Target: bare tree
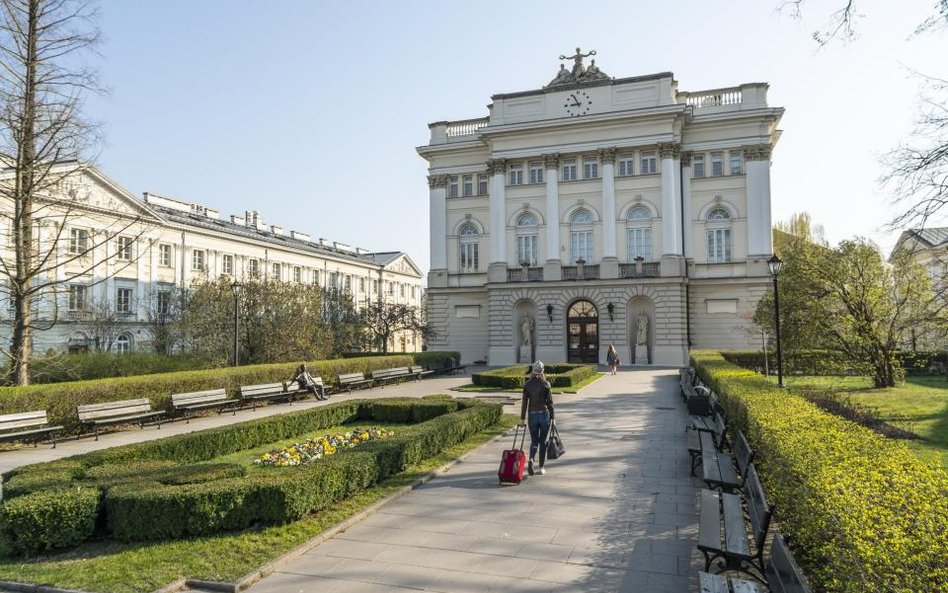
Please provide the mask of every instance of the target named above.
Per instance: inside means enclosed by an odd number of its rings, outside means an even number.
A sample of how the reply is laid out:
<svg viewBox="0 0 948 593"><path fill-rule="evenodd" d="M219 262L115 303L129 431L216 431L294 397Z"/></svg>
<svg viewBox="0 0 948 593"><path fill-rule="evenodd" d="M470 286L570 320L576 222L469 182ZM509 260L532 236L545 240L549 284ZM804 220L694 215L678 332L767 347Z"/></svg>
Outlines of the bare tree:
<svg viewBox="0 0 948 593"><path fill-rule="evenodd" d="M854 0L840 1L836 4L837 8L831 12L823 26L812 32L811 36L821 47L837 40L845 43L856 37L858 30L858 20L863 16L858 10L858 2ZM948 0L933 0L933 13L916 26L914 33L916 35L935 30L948 26ZM793 17L798 19L802 18L805 5L813 3L806 0L784 0L778 4L779 10L788 11Z"/></svg>
<svg viewBox="0 0 948 593"><path fill-rule="evenodd" d="M183 294L175 287L155 289L146 304L146 329L151 339L152 350L160 354L169 355L173 353L179 340L179 333L178 325L181 319Z"/></svg>
<svg viewBox="0 0 948 593"><path fill-rule="evenodd" d="M411 332L417 337L428 338L431 334L429 327L423 320L422 314L417 307L399 303L391 303L382 301L370 303L362 312L363 322L369 343L373 346L379 348L383 353L387 353L390 340L397 334L404 331Z"/></svg>
<svg viewBox="0 0 948 593"><path fill-rule="evenodd" d="M104 279L101 274L93 274L109 257L99 257L98 248L111 244L120 235L131 234L132 241L142 233L136 216L118 216L84 206L75 182L83 167L79 159L99 140L98 127L81 116L83 94L101 91L95 73L82 65L81 57L95 46L99 38L96 9L88 0L0 0L0 167L0 194L4 199L3 218L4 230L9 229L9 242L0 249L0 268L13 309L13 327L9 350L0 350L10 360L8 379L17 385L29 384L29 364L34 330L48 330L57 322L60 302L69 285L80 278L87 285ZM86 231L73 237L69 219L81 216L99 217L104 222L94 232ZM33 312L45 305L44 317ZM123 253L116 248L113 258Z"/></svg>
<svg viewBox="0 0 948 593"><path fill-rule="evenodd" d="M77 329L88 337L93 352L111 352L112 348L123 329L123 321L120 315L108 300L90 299L77 314Z"/></svg>

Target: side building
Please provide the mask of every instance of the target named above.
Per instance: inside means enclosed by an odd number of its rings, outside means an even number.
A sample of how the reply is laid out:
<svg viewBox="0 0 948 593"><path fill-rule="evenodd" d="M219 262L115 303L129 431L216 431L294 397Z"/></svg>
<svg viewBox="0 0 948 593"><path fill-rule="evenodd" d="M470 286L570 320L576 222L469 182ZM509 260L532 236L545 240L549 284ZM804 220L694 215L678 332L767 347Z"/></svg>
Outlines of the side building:
<svg viewBox="0 0 948 593"><path fill-rule="evenodd" d="M757 343L749 316L771 283L766 263L772 253L770 167L783 109L768 106L765 82L698 92L681 92L672 72L616 79L606 75L578 49L571 72L564 67L543 89L493 95L487 117L430 123L430 143L417 149L429 165L431 269L428 278L428 315L436 334L431 348L458 350L465 361L485 360L493 366L535 360L603 363L609 343L618 347L621 363L675 365L686 363L689 348L748 348Z"/></svg>
<svg viewBox="0 0 948 593"><path fill-rule="evenodd" d="M174 294L198 281L223 277L237 281L261 278L339 288L349 293L359 309L376 300L421 307L423 300L422 272L405 252L371 252L264 222L258 210L223 219L217 210L148 192L140 200L95 167L74 163L57 167L57 189L39 199L34 233L42 253L50 253L49 273L39 281L52 280L55 284L34 303L34 325L50 328L34 332L33 351L55 350L82 351L94 348L88 329L97 308L114 313L115 339L111 351L150 350L149 317L167 311ZM12 200L4 200L0 207L0 255L4 262L13 262ZM14 312L7 279L0 276L0 339L9 343ZM389 351L421 351L421 337L405 331L392 337Z"/></svg>

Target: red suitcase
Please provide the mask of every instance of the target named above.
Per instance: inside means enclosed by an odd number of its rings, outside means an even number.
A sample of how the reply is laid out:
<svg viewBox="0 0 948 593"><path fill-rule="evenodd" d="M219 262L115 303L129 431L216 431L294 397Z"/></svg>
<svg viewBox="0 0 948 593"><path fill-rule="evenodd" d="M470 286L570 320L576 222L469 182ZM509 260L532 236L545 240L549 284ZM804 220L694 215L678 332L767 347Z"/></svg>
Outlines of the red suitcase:
<svg viewBox="0 0 948 593"><path fill-rule="evenodd" d="M513 447L517 447L517 438L519 433L520 438L520 443L519 448L514 448L503 451L500 466L498 472L498 477L501 484L507 483L518 484L522 481L524 472L526 466L527 458L523 448L526 432L526 427L522 427L524 432L520 434L521 427L519 425L515 431Z"/></svg>

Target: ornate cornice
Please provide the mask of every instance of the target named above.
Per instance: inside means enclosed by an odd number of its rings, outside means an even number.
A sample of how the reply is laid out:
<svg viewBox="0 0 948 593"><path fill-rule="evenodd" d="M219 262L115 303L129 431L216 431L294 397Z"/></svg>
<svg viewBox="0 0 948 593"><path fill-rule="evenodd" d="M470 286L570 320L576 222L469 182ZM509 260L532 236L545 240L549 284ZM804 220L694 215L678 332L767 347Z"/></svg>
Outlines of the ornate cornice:
<svg viewBox="0 0 948 593"><path fill-rule="evenodd" d="M691 163L693 155L693 151L681 151L680 156L681 166L691 166Z"/></svg>
<svg viewBox="0 0 948 593"><path fill-rule="evenodd" d="M605 148L598 151L598 155L600 160L603 164L608 164L606 163L614 164L616 155L616 150L613 146L609 148Z"/></svg>
<svg viewBox="0 0 948 593"><path fill-rule="evenodd" d="M757 145L746 145L742 147L743 155L745 161L769 161L772 153L772 145L768 144L759 144Z"/></svg>
<svg viewBox="0 0 948 593"><path fill-rule="evenodd" d="M506 170L506 166L507 162L506 159L491 159L487 161L487 172L490 176L492 174L499 173L504 174Z"/></svg>
<svg viewBox="0 0 948 593"><path fill-rule="evenodd" d="M546 169L554 169L558 168L559 164L560 157L559 153L554 153L550 154L546 154L542 155L544 165Z"/></svg>
<svg viewBox="0 0 948 593"><path fill-rule="evenodd" d="M449 179L448 175L428 175L429 189L442 188L446 188L448 184Z"/></svg>
<svg viewBox="0 0 948 593"><path fill-rule="evenodd" d="M673 158L679 158L681 145L678 143L659 143L658 147L660 159Z"/></svg>

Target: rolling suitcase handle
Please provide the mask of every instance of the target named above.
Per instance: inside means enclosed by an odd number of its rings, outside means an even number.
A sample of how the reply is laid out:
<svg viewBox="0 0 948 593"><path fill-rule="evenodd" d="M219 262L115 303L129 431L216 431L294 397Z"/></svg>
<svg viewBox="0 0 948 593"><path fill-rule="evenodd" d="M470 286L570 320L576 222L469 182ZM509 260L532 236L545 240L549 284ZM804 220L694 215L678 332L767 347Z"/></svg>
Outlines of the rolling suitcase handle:
<svg viewBox="0 0 948 593"><path fill-rule="evenodd" d="M525 441L525 437L527 433L527 427L523 425L523 432L520 436L520 444L519 449L523 451L523 446ZM517 437L520 432L521 425L519 423L516 428L513 442L512 449L517 449Z"/></svg>

